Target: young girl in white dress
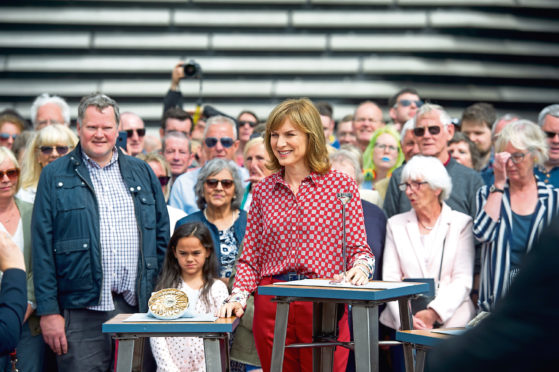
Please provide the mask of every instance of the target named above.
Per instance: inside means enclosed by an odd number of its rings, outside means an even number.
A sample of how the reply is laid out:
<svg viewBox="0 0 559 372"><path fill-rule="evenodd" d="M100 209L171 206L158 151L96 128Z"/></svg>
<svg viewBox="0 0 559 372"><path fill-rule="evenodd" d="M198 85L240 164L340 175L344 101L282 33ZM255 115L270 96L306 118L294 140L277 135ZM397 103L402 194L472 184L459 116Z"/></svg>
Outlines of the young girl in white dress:
<svg viewBox="0 0 559 372"><path fill-rule="evenodd" d="M178 288L186 292L190 300L198 299L194 311L200 314L209 313L214 314L229 294L225 283L218 279L217 266L211 234L209 230L203 223L194 222L182 225L175 230L169 243L162 272L156 290L168 288ZM196 371L205 371L205 363L203 339L194 337L152 337L150 341L154 357L157 363L157 371L161 372Z"/></svg>

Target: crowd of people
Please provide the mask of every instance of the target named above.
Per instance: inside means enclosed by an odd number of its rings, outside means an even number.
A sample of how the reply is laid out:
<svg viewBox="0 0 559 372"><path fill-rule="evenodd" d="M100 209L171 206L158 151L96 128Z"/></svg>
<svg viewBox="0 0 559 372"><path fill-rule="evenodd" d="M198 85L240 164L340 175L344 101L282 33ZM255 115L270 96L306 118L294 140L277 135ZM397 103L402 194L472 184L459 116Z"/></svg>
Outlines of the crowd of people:
<svg viewBox="0 0 559 372"><path fill-rule="evenodd" d="M181 62L173 68L171 89L166 93L159 136L150 136L140 115L120 111L117 101L101 93L87 95L79 104L75 131L71 127L70 110L63 98L43 93L31 106L30 126L18 112L8 109L0 113L0 268L3 272L0 305L0 371L11 369L11 357L21 371L49 371L104 370L114 367L114 341L101 331L101 324L119 313L147 312L148 299L154 290L172 287L184 290L196 303L196 312L243 316L241 324L231 341L231 370L236 371L270 370L276 306L269 296L259 296L257 286L305 278L331 278L362 286L369 280L432 279L434 296L412 304L413 327L417 329L466 326L478 313L495 311L523 269L524 261L559 210L559 103L543 108L536 123L510 113L499 117L490 103L477 103L465 108L460 118L452 118L442 106L425 102L416 90L406 87L390 98L388 112L369 99L357 105L354 112L336 123L330 103L291 98L277 105L263 122L249 109L234 116L218 115L195 117L183 109L179 83L184 74ZM203 344L197 339L179 338L153 338L146 345L146 369L165 371L205 371ZM288 344L312 341L312 303L292 302L287 333ZM312 370L312 351L308 348L286 350L283 370ZM397 303L389 303L380 316L381 338L391 339L400 326ZM394 347L384 354L381 370L401 371L402 353ZM347 348L336 348L334 360L335 371L351 370ZM338 340L350 341L347 309L338 316ZM340 226L342 208L337 193L352 193L346 207L346 226ZM342 262L342 241L346 235L347 262Z"/></svg>

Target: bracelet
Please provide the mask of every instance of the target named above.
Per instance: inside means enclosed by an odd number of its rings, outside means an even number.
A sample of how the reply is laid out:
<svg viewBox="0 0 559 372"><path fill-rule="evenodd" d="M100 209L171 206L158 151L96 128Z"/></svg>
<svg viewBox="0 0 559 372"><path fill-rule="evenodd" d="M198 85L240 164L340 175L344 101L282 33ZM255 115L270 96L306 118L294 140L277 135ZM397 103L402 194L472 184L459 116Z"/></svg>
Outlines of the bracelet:
<svg viewBox="0 0 559 372"><path fill-rule="evenodd" d="M367 278L369 278L369 271L367 267L363 265L359 264L355 266L357 268L362 271Z"/></svg>

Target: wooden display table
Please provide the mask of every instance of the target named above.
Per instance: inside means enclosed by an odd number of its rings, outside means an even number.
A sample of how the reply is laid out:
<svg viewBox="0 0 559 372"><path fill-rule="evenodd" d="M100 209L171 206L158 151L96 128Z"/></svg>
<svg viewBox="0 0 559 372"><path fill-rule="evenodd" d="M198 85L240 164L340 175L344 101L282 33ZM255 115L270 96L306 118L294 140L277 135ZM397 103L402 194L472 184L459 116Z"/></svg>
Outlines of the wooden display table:
<svg viewBox="0 0 559 372"><path fill-rule="evenodd" d="M271 372L281 372L285 347L291 347L285 344L290 302L303 301L313 302L313 344L291 345L292 347L313 347L313 370L318 371L332 371L334 350L335 346L342 346L354 348L356 368L357 372L368 371L378 371L378 305L395 300L399 302L401 323L403 329L411 329L411 318L409 314L408 299L420 293L427 293L429 289L428 284L418 283L370 282L369 286L378 288L323 286L312 285L313 281L317 283L322 283L326 280L314 279L307 279L300 281L284 282L258 287L258 294L275 296L277 307L271 368ZM336 309L339 303L352 305L354 342L353 346L331 341L334 336L337 322ZM411 345L404 345L406 367L409 363L413 367L413 358ZM303 283L307 285L298 285Z"/></svg>
<svg viewBox="0 0 559 372"><path fill-rule="evenodd" d="M172 321L134 322L124 321L133 314L120 314L103 324L102 333L113 333L118 341L117 372L127 372L141 368L143 356L143 348L145 337L203 337L206 368L207 372L229 371L229 336L235 329L240 321L237 317L219 318L212 322Z"/></svg>
<svg viewBox="0 0 559 372"><path fill-rule="evenodd" d="M396 332L396 340L402 342L406 345L409 345L416 350L416 359L415 368L409 368L406 364L406 372L423 372L426 354L427 351L441 341L451 338L454 335L445 333L440 333L441 331L445 332L445 331L458 333L464 329L462 328L452 328L448 329L422 330L404 330Z"/></svg>

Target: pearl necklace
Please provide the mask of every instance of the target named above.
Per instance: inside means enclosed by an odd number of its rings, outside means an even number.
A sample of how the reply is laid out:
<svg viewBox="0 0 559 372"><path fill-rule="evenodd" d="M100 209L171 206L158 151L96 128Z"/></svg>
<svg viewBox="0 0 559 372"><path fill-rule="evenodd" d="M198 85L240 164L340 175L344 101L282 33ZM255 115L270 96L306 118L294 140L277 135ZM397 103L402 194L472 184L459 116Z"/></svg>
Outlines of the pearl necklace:
<svg viewBox="0 0 559 372"><path fill-rule="evenodd" d="M425 229L429 230L433 230L433 228L434 228L436 224L432 226L428 226L424 224L424 223L419 220L418 220L422 227L423 226Z"/></svg>

